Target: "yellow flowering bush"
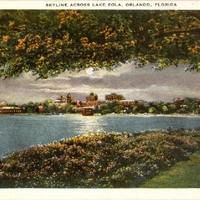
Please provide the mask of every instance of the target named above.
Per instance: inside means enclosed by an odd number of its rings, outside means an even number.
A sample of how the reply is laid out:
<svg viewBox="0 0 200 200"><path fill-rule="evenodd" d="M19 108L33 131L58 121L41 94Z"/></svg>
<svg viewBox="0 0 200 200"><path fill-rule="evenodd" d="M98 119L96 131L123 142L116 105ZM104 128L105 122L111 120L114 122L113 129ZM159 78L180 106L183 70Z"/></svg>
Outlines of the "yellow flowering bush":
<svg viewBox="0 0 200 200"><path fill-rule="evenodd" d="M199 149L200 144L199 133L197 131L189 132L183 131L160 132L156 131L152 132L140 133L134 135L130 133L101 133L82 136L78 136L60 141L41 146L37 146L14 153L8 157L4 158L0 160L0 172L1 176L0 187L3 188L27 187L32 188L122 188L137 187L143 182L159 173L160 171L165 170L172 166L175 162L189 159L190 154Z"/></svg>

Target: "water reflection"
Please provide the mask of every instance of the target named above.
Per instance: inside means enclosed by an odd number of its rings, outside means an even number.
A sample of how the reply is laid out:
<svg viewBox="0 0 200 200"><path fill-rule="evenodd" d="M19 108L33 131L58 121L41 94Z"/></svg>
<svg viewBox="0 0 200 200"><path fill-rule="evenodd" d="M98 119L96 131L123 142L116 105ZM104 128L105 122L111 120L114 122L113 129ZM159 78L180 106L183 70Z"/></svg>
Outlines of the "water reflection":
<svg viewBox="0 0 200 200"><path fill-rule="evenodd" d="M108 124L107 123L104 119L103 121L102 118L98 116L91 116L93 117L89 116L83 116L85 117L80 116L80 120L78 120L75 122L77 127L75 128L78 134L80 135L92 133L101 133L106 132L105 126L106 128Z"/></svg>
<svg viewBox="0 0 200 200"><path fill-rule="evenodd" d="M106 116L93 116L71 115L65 115L61 116L1 116L0 119L0 158L13 152L14 151L18 151L31 146L41 144L47 144L52 142L61 140L63 138L70 138L74 136L87 134L92 133L125 132L129 132L134 133L139 131L156 130L165 130L170 127L173 129L200 129L199 125L200 123L200 117L173 117L167 116L163 117L159 116L153 116L149 117L139 116L126 115L122 116L115 115L115 116L110 115Z"/></svg>

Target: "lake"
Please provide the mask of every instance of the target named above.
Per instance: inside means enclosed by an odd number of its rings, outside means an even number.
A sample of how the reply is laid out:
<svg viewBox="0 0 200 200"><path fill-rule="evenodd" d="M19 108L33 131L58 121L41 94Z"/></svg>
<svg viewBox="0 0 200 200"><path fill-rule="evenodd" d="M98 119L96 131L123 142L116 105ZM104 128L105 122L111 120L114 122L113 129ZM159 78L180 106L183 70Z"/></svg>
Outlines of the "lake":
<svg viewBox="0 0 200 200"><path fill-rule="evenodd" d="M66 115L1 115L0 118L0 158L8 155L15 151L19 151L23 149L31 147L31 146L47 144L56 141L58 141L64 138L69 138L74 136L88 134L88 133L109 132L129 132L133 133L141 131L154 130L165 130L169 128L178 129L200 129L200 117L192 116L154 116L144 115L140 116L130 115L116 115L96 116L92 116L72 115L68 114Z"/></svg>

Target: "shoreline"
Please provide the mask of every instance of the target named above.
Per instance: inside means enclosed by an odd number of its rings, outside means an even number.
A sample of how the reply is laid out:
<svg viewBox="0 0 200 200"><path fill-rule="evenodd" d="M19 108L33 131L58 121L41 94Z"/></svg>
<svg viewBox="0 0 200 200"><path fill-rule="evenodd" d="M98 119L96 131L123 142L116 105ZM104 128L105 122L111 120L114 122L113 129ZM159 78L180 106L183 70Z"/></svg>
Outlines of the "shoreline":
<svg viewBox="0 0 200 200"><path fill-rule="evenodd" d="M172 114L155 114L143 113L139 114L141 113L137 114L121 114L111 113L109 114L104 115L98 114L94 114L94 116L127 116L142 117L193 117L200 118L200 114L180 114L176 113Z"/></svg>
<svg viewBox="0 0 200 200"><path fill-rule="evenodd" d="M143 117L191 117L200 118L200 114L194 114L190 113L186 114L180 114L176 113L172 114L153 114L147 113L131 114L121 114L111 113L103 115L96 113L94 115L90 116L83 116L84 117L103 116L107 117L108 116L120 116ZM82 115L78 113L61 114L56 115L52 114L47 114L29 113L31 114L25 113L17 113L15 114L0 114L0 118L2 116L71 116L69 115L74 116L79 115L77 116L82 116Z"/></svg>

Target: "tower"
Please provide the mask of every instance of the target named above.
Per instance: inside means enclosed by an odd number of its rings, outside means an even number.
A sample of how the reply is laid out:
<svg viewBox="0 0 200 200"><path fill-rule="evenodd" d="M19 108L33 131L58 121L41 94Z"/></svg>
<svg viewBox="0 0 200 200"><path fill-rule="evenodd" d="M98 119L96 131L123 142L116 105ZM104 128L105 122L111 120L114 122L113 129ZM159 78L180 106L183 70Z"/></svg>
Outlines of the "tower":
<svg viewBox="0 0 200 200"><path fill-rule="evenodd" d="M68 93L67 96L67 103L70 104L72 103L72 98L70 93Z"/></svg>

